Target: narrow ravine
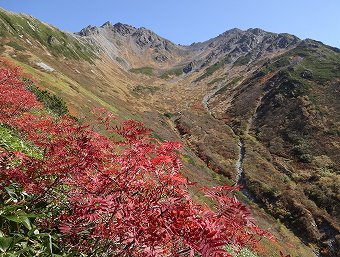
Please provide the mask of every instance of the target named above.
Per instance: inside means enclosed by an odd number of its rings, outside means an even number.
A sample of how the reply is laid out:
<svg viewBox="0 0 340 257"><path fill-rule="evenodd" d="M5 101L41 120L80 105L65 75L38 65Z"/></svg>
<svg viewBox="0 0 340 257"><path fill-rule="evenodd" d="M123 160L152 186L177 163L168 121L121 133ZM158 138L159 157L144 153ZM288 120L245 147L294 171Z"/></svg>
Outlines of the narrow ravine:
<svg viewBox="0 0 340 257"><path fill-rule="evenodd" d="M254 197L251 193L246 187L246 179L244 175L244 169L243 167L246 154L245 142L244 141L240 136L239 138L238 146L239 148L239 157L235 165L236 171L236 185L240 187L240 191L250 200L254 201ZM210 116L216 119L216 118L211 112L209 108L209 101L213 96L214 98L215 94L225 86L222 82L212 91L205 95L202 101L202 103L204 107ZM229 125L227 125L231 130L234 136L237 137L237 136L233 128Z"/></svg>
<svg viewBox="0 0 340 257"><path fill-rule="evenodd" d="M237 173L236 182L237 185L242 185L244 181L244 174L243 163L245 156L245 149L244 140L242 139L240 139L238 144L239 148L239 158L236 163L236 169Z"/></svg>
<svg viewBox="0 0 340 257"><path fill-rule="evenodd" d="M238 142L239 150L239 157L235 165L237 173L236 180L236 186L240 186L240 190L249 200L253 201L256 199L255 198L251 192L247 189L246 184L246 180L244 172L244 161L246 154L246 149L244 140L241 138L239 138L239 144Z"/></svg>

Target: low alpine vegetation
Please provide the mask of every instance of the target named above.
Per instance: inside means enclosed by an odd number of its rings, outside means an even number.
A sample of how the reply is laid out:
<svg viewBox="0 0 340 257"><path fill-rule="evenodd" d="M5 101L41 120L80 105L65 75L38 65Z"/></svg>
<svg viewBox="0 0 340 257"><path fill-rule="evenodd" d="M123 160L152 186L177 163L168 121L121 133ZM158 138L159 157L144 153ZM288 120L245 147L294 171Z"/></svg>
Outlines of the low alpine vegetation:
<svg viewBox="0 0 340 257"><path fill-rule="evenodd" d="M195 256L231 256L232 249L237 252L244 248L255 250L262 236L271 236L255 225L247 210L232 194L235 188L227 186L203 189L215 202L214 210L196 203L191 199L188 188L192 183L181 174L180 144L175 142L161 142L151 137L150 131L137 121L127 121L119 126L112 126L113 117L102 108L95 111L98 121L108 134L118 134L122 140L117 141L93 131L90 126L80 126L73 118L66 116L54 116L42 111L44 107L32 92L28 91L23 83L18 70L1 69L0 74L0 125L14 132L25 142L25 146L31 145L37 154L0 144L0 217L1 221L0 234L0 248L3 256L94 256Z"/></svg>

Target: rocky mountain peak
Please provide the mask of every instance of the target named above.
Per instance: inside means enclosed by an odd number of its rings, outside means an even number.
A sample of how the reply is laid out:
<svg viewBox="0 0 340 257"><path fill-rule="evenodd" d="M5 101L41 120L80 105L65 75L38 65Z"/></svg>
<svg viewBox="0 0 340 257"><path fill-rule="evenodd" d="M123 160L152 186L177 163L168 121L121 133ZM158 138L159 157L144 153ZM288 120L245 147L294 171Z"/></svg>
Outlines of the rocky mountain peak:
<svg viewBox="0 0 340 257"><path fill-rule="evenodd" d="M109 27L109 28L113 27L112 23L109 21L105 22L101 27L101 28L105 28Z"/></svg>
<svg viewBox="0 0 340 257"><path fill-rule="evenodd" d="M113 25L109 20L99 27L89 26L83 29L77 34L81 36L86 36L88 41L95 42L102 47L103 52L106 52L112 59L116 60L118 56L125 61L126 64L139 62L142 65L158 65L162 66L164 62L171 63L178 59L184 50L184 47L179 46L164 38L158 35L152 31L144 27L136 28L132 26L125 24L119 22ZM125 56L126 51L131 54Z"/></svg>
<svg viewBox="0 0 340 257"><path fill-rule="evenodd" d="M231 28L233 29L230 29L222 33L221 35L225 35L234 34L242 33L243 31L241 29L235 28Z"/></svg>
<svg viewBox="0 0 340 257"><path fill-rule="evenodd" d="M88 26L84 28L79 32L74 34L76 34L82 36L89 36L94 34L98 34L99 32L97 27L96 26L88 25Z"/></svg>
<svg viewBox="0 0 340 257"><path fill-rule="evenodd" d="M220 61L222 58L227 64L247 65L260 58L282 50L288 50L296 46L302 40L292 35L283 33L279 34L268 32L258 28L251 28L247 30L243 30L236 28L228 30L216 37L204 42L193 44L187 47L189 51L199 53L203 57L201 60L197 60L202 68Z"/></svg>
<svg viewBox="0 0 340 257"><path fill-rule="evenodd" d="M94 26L90 25L82 29L79 33L75 33L81 36L87 36L99 34L106 34L110 31L111 31L118 34L123 36L128 35L130 35L137 30L137 29L129 25L121 23L120 22L113 25L109 20L99 27Z"/></svg>
<svg viewBox="0 0 340 257"><path fill-rule="evenodd" d="M113 26L113 30L119 34L123 36L128 35L130 35L136 31L136 28L132 26L118 22L119 23L117 23Z"/></svg>
<svg viewBox="0 0 340 257"><path fill-rule="evenodd" d="M267 33L269 33L259 28L251 28L247 30L247 32L251 32L253 34L257 36L263 35Z"/></svg>

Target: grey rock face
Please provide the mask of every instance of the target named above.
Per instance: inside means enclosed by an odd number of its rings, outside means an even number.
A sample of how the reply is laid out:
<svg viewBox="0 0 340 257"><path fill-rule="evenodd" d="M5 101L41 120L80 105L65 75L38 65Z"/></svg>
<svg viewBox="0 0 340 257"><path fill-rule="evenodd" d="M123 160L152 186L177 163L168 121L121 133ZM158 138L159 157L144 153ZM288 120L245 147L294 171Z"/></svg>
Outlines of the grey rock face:
<svg viewBox="0 0 340 257"><path fill-rule="evenodd" d="M210 40L200 43L194 43L189 46L183 46L177 45L168 40L145 28L136 28L132 26L120 23L113 24L110 22L106 22L102 26L98 27L89 26L81 30L78 35L83 36L95 41L111 56L115 59L123 52L130 52L138 58L146 54L152 56L145 58L154 61L160 65L177 60L182 64L186 64L184 71L186 73L193 71L193 62L195 62L195 66L207 66L216 62L222 58L226 59L226 63L231 65L238 59L247 55L249 59L249 63L267 54L284 49L296 46L301 40L293 35L285 34L278 34L267 32L258 28L250 29L243 31L236 28L229 30Z"/></svg>
<svg viewBox="0 0 340 257"><path fill-rule="evenodd" d="M51 36L48 37L48 45L49 43L52 47L53 46L61 45L61 43L58 39L51 35Z"/></svg>
<svg viewBox="0 0 340 257"><path fill-rule="evenodd" d="M205 56L205 60L201 60L203 66L211 65L223 58L225 59L225 63L231 65L241 57L247 57L249 60L248 64L261 57L283 49L288 49L297 45L301 40L293 35L285 34L278 34L267 32L260 29L257 28L244 31L237 29L231 29L212 39L206 42L201 43L200 46L204 51L208 52ZM193 50L197 49L198 43L190 46Z"/></svg>
<svg viewBox="0 0 340 257"><path fill-rule="evenodd" d="M133 27L125 24L120 23L116 23L113 27L113 31L114 31L119 34L123 36L130 35L135 31L136 31L136 28Z"/></svg>
<svg viewBox="0 0 340 257"><path fill-rule="evenodd" d="M111 22L109 21L106 22L100 27L105 28L112 28L113 26Z"/></svg>
<svg viewBox="0 0 340 257"><path fill-rule="evenodd" d="M124 60L124 54L129 53L127 58L133 58L143 60L152 60L160 65L173 59L175 59L182 55L184 51L184 47L175 44L159 36L155 33L145 28L136 28L132 26L121 23L112 24L111 22L105 22L102 26L98 27L89 26L83 29L77 34L87 39L88 41L95 42L115 61L118 57ZM126 63L130 61L125 59Z"/></svg>
<svg viewBox="0 0 340 257"><path fill-rule="evenodd" d="M305 70L301 72L300 76L305 79L308 79L309 80L313 78L313 72L310 70Z"/></svg>
<svg viewBox="0 0 340 257"><path fill-rule="evenodd" d="M99 31L97 27L94 27L90 25L80 31L79 33L75 33L81 36L87 36L94 35L99 33Z"/></svg>
<svg viewBox="0 0 340 257"><path fill-rule="evenodd" d="M197 63L196 61L192 61L183 68L183 72L187 74L188 73L192 71L196 66L197 68Z"/></svg>

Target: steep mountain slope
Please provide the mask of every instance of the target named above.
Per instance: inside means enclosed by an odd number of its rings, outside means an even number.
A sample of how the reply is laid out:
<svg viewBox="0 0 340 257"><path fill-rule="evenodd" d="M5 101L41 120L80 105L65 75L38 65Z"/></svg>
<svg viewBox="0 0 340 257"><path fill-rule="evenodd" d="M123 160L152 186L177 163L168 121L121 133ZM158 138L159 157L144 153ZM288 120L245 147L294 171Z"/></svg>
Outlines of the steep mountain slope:
<svg viewBox="0 0 340 257"><path fill-rule="evenodd" d="M238 66L234 64L231 68L224 64L207 76L193 76L190 81L196 84L195 88L200 87L198 91L205 87L203 94L198 92L190 95L198 95L197 101L203 98L203 107L215 118L230 128L224 128L224 135L236 133L240 138L243 176L234 178L245 185L245 194L257 202L276 217L284 222L307 242L313 242L320 246L322 255L335 257L339 244L339 167L337 163L339 158L339 137L338 130L339 116L337 112L339 100L339 50L311 40L304 40L292 48L268 58L258 59L252 64ZM216 170L231 177L232 165L235 165L235 153L231 154L230 144L220 140L222 131L215 125L207 129L202 125L210 119L201 113L199 119L194 113L194 108L189 107L178 119L178 128L186 134L186 139L205 161ZM225 163L234 158L234 163Z"/></svg>
<svg viewBox="0 0 340 257"><path fill-rule="evenodd" d="M121 119L131 118L141 120L154 130L154 135L163 140L180 140L186 145L183 158L186 174L201 185L210 186L222 183L239 183L244 186L242 199L247 202L261 225L272 227L274 233L293 256L313 256L312 251L294 237L273 219L259 210L258 206L287 226L319 255L324 256L336 256L339 245L339 157L339 108L340 58L339 50L311 40L301 40L292 35L271 33L258 29L241 30L233 29L205 42L184 46L177 45L144 28L137 28L119 23L113 25L108 22L99 27L90 26L75 34L64 33L27 15L15 14L0 9L1 61L11 62L22 67L25 73L32 75L33 83L62 97L66 102L72 114L80 119L88 115L93 107L102 106L112 111ZM198 200L205 199L200 195L195 195Z"/></svg>
<svg viewBox="0 0 340 257"><path fill-rule="evenodd" d="M233 130L244 138L246 150L246 156L244 166L244 178L247 187L258 201L276 217L284 221L307 241L312 242L321 242L324 248L338 247L339 233L339 187L340 183L338 171L339 147L339 136L338 131L339 115L336 111L339 107L339 66L340 62L338 50L327 47L318 42L308 40L300 43L297 47L274 59L267 61L254 72L236 88L232 89L234 96L230 101L230 95L223 92L215 96L210 102L211 111L214 115L232 126Z"/></svg>
<svg viewBox="0 0 340 257"><path fill-rule="evenodd" d="M119 23L113 25L109 22L105 22L102 26L98 27L89 26L83 29L77 34L88 40L88 42L101 46L103 52L109 56L113 60L124 66L126 68L131 68L140 66L165 67L171 65L173 65L180 60L188 53L185 48L175 44L157 35L153 32L145 28L136 28L125 24Z"/></svg>
<svg viewBox="0 0 340 257"><path fill-rule="evenodd" d="M235 28L227 31L218 36L203 43L195 43L189 46L190 51L199 53L200 60L204 64L199 68L201 68L217 61L221 62L222 61L227 64L244 65L272 53L276 53L288 48L294 47L300 40L295 36L287 34L278 34L267 32L257 28L244 31ZM197 62L197 56L195 56L196 60Z"/></svg>

